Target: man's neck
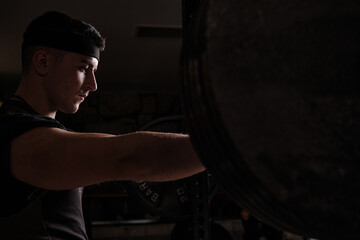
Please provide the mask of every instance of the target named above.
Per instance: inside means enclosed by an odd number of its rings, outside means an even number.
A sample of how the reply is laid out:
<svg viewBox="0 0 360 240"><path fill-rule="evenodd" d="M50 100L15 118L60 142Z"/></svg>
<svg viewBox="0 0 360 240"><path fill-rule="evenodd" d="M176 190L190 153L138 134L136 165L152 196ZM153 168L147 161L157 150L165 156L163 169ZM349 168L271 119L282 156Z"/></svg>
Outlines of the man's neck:
<svg viewBox="0 0 360 240"><path fill-rule="evenodd" d="M14 94L24 99L35 111L41 115L49 117L55 119L56 115L56 109L51 109L49 106L47 98L44 94L43 91L37 89L37 88L27 86L29 85L24 81L22 80L18 88Z"/></svg>

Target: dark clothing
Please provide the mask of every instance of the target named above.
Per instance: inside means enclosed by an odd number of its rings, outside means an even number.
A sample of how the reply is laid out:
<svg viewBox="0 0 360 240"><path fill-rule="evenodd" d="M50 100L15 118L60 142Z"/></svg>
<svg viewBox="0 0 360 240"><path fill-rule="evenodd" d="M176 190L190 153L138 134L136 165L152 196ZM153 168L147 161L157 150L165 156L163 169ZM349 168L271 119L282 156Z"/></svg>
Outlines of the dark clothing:
<svg viewBox="0 0 360 240"><path fill-rule="evenodd" d="M2 191L0 210L0 217L7 217L19 214L27 207L31 208L32 204L38 202L39 206L40 214L48 236L53 240L65 240L69 239L74 240L82 240L87 239L82 211L82 188L60 191L49 191L35 187L17 180L12 174L10 167L11 142L19 136L37 127L45 127L58 128L66 130L67 129L56 120L39 115L27 104L22 100L14 99L4 103L0 110L0 183ZM26 236L26 239L36 239L36 236ZM28 219L29 222L33 220Z"/></svg>

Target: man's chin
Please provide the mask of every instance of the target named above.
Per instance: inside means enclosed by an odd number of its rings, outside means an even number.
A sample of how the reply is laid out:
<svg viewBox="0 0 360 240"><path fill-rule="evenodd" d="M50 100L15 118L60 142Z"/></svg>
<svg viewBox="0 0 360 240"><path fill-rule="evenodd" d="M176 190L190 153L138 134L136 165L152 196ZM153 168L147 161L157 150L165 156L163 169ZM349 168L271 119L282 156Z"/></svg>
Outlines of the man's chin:
<svg viewBox="0 0 360 240"><path fill-rule="evenodd" d="M71 108L61 109L58 110L66 114L75 114L79 109L79 105L76 105Z"/></svg>

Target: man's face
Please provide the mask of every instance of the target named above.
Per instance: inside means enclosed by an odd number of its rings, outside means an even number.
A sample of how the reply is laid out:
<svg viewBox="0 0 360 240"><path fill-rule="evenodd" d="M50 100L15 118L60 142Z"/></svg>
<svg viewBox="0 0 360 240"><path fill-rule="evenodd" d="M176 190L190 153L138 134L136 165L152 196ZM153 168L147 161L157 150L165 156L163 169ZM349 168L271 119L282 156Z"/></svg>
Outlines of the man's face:
<svg viewBox="0 0 360 240"><path fill-rule="evenodd" d="M96 58L80 54L63 51L63 56L59 59L52 58L49 67L49 71L45 79L44 85L46 89L45 90L48 96L50 107L65 113L75 113L78 109L80 104L88 95L90 91L94 91L97 89L97 85L95 76L95 72L98 66L98 61Z"/></svg>

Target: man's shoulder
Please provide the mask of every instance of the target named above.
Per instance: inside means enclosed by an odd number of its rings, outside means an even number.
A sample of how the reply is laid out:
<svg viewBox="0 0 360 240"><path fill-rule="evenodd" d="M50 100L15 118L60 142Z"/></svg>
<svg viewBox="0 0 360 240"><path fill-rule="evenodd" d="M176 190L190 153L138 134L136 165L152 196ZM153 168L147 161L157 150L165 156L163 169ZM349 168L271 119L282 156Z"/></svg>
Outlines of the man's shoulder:
<svg viewBox="0 0 360 240"><path fill-rule="evenodd" d="M38 125L47 124L57 125L64 128L60 122L59 122L55 119L48 117L40 115L25 113L11 113L9 114L0 114L0 122L5 125L4 126L8 125L31 124L40 124Z"/></svg>
<svg viewBox="0 0 360 240"><path fill-rule="evenodd" d="M0 122L4 129L11 127L20 127L33 126L50 125L61 128L65 128L56 120L52 118L38 114L22 97L15 97L5 100L0 108Z"/></svg>
<svg viewBox="0 0 360 240"><path fill-rule="evenodd" d="M35 128L42 127L51 127L58 128L66 130L64 126L56 120L45 116L26 113L12 113L10 114L0 114L0 132L2 136L7 136L13 139L14 138L26 132Z"/></svg>

